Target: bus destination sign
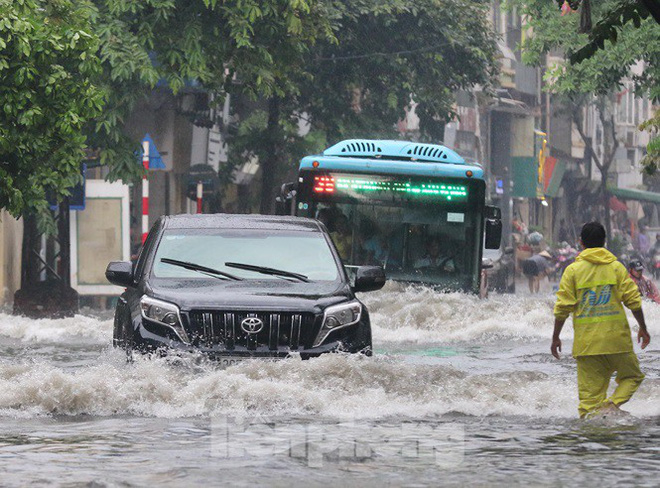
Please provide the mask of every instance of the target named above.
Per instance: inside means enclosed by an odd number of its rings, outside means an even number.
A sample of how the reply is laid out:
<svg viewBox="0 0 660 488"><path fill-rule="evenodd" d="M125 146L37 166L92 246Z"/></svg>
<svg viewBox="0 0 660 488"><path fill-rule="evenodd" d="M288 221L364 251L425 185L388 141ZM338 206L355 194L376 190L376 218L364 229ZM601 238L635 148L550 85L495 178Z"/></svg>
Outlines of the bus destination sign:
<svg viewBox="0 0 660 488"><path fill-rule="evenodd" d="M350 174L338 173L332 173L324 175L314 175L313 192L318 195L323 194L328 196L361 198L372 198L377 200L404 199L428 199L452 202L465 202L468 198L468 186L445 181L433 180L416 180L404 177Z"/></svg>

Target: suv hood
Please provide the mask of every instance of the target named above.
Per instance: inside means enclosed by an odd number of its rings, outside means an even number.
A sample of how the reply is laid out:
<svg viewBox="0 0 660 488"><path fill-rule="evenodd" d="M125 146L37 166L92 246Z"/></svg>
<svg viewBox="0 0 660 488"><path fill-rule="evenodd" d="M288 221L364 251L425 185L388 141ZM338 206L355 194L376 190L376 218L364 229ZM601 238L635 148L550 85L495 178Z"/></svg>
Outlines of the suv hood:
<svg viewBox="0 0 660 488"><path fill-rule="evenodd" d="M237 282L226 282L218 280L189 280L164 279L160 280L152 280L150 289L144 290L149 296L176 304L183 310L202 309L239 309L312 312L319 313L322 308L354 298L353 294L347 285L337 282L328 282L296 283L283 280L248 280Z"/></svg>

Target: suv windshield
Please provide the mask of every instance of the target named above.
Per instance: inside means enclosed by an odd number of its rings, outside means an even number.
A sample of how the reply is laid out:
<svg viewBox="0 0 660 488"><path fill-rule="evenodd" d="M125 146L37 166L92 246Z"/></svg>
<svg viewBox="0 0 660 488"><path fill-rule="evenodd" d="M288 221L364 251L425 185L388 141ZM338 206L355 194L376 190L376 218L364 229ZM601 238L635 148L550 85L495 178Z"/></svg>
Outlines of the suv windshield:
<svg viewBox="0 0 660 488"><path fill-rule="evenodd" d="M225 264L238 263L277 270L302 275L311 281L335 281L338 277L338 268L328 244L322 233L318 232L286 230L220 229L174 229L165 231L158 247L153 268L153 275L159 278L212 279L196 271L162 262L163 258L195 264L233 275L239 278L251 280L275 280L292 279L280 274L266 274L249 269L242 269Z"/></svg>

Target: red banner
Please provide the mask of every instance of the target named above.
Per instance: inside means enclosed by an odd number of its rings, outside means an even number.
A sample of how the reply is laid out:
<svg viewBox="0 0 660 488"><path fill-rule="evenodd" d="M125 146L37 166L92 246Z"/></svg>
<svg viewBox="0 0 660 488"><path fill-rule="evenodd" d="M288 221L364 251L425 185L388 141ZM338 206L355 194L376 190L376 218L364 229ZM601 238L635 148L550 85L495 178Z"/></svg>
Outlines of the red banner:
<svg viewBox="0 0 660 488"><path fill-rule="evenodd" d="M551 181L557 161L557 159L548 155L545 160L543 171L543 181L544 193L547 193L548 187Z"/></svg>

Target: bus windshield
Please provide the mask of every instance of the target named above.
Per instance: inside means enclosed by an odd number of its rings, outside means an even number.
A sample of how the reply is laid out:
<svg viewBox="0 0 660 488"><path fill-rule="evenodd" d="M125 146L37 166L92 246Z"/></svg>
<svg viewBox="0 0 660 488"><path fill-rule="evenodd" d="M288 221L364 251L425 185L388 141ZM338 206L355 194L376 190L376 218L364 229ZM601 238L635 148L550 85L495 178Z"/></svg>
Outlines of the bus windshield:
<svg viewBox="0 0 660 488"><path fill-rule="evenodd" d="M477 212L462 208L444 208L439 204L377 205L366 202L352 203L317 202L308 207L308 215L317 218L326 225L345 265L380 265L384 267L389 279L427 283L450 289L469 289L473 287L474 268L478 259L478 237Z"/></svg>

